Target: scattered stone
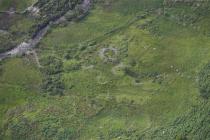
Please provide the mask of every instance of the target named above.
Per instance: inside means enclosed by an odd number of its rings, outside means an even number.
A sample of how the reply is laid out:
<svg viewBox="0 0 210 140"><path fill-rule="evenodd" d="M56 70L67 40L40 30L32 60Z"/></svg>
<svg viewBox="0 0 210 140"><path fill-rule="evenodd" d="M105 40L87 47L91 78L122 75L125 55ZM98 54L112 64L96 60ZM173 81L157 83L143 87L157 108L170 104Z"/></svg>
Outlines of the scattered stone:
<svg viewBox="0 0 210 140"><path fill-rule="evenodd" d="M28 13L29 12L34 16L38 16L40 11L39 8L32 6L31 6L27 8Z"/></svg>
<svg viewBox="0 0 210 140"><path fill-rule="evenodd" d="M119 51L115 48L113 47L109 47L107 48L102 48L99 52L99 57L105 61L103 62L112 62L116 61L116 56L118 52ZM106 53L108 52L112 52L113 54L113 56L107 56Z"/></svg>
<svg viewBox="0 0 210 140"><path fill-rule="evenodd" d="M9 34L9 32L5 30L1 30L0 28L0 34L4 35Z"/></svg>

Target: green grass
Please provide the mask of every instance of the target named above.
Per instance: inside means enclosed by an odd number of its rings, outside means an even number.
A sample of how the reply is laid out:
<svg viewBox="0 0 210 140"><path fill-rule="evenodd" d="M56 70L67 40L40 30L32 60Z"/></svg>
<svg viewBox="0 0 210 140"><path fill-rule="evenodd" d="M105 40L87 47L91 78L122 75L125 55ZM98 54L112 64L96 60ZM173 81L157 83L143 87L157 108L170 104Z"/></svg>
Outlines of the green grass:
<svg viewBox="0 0 210 140"><path fill-rule="evenodd" d="M35 24L35 20L31 18L29 18L22 16L23 17L19 17L15 23L14 21L14 25L13 23L10 28L10 32L16 33L20 33L24 34L22 33L28 34L28 32L33 25Z"/></svg>
<svg viewBox="0 0 210 140"><path fill-rule="evenodd" d="M93 10L92 10L90 14L84 21L85 22L72 23L68 25L65 27L57 28L51 31L47 36L42 42L44 47L68 47L68 45L81 43L87 41L97 38L99 36L101 36L112 29L113 28L119 26L122 22L127 21L131 18L129 16L123 17L119 15L120 14L115 12L111 13L107 13L102 10L102 9L97 7ZM113 20L112 21L112 22L109 21Z"/></svg>
<svg viewBox="0 0 210 140"><path fill-rule="evenodd" d="M5 118L6 114L6 111L10 108L14 107L18 105L26 103L28 97L32 96L39 91L40 78L40 74L34 66L32 66L31 62L27 62L20 59L12 59L4 62L2 66L2 72L0 76L0 93L1 99L0 112L0 124L2 127L2 122Z"/></svg>
<svg viewBox="0 0 210 140"><path fill-rule="evenodd" d="M133 124L135 124L133 128L142 131L150 127L155 127L162 126L172 121L179 116L190 110L191 106L197 104L197 99L199 95L196 80L196 74L202 65L206 63L210 54L206 51L210 43L207 37L190 27L186 27L175 23L169 17L156 17L156 15L152 15L143 20L140 20L120 31L106 38L94 46L83 52L80 56L81 61L83 65L89 65L85 63L94 61L92 69L84 70L81 69L73 72L68 72L63 75L64 82L67 88L66 94L71 95L89 97L93 97L97 99L108 100L114 98L114 102L115 106L106 105L102 113L96 116L90 121L88 121L87 125L82 132L80 139L96 139L101 135L107 139L112 139L107 135L120 129L124 131ZM132 19L141 10L137 8L129 9L129 6L134 7L132 3L120 2L118 1L106 9L101 10L101 7L95 8L87 18L80 23L76 23L63 27L54 29L46 38L40 46L45 47L55 46L60 47L73 46L100 36L112 29L120 26ZM106 64L99 56L99 52L102 48L110 46L114 47L120 50L127 48L127 52L120 52L118 56L119 61L133 70L140 74L149 73L147 74L157 73L161 76L160 83L154 82L155 76L147 77L140 79L140 83L135 84L135 78L129 76L125 74L114 75L111 70L117 65L113 64ZM140 29L139 27L149 21L154 21L150 26L159 29L154 32L150 29ZM135 61L135 66L130 66L130 61ZM129 120L127 120L127 114L131 115ZM133 2L137 5L138 2ZM160 34L157 37L156 33ZM68 63L68 60L63 62ZM130 12L124 10L130 10Z"/></svg>
<svg viewBox="0 0 210 140"><path fill-rule="evenodd" d="M20 11L24 10L34 2L36 0L0 0L0 11L9 10L10 8L14 8L16 11Z"/></svg>
<svg viewBox="0 0 210 140"><path fill-rule="evenodd" d="M4 52L13 48L22 42L27 40L31 36L31 32L33 25L34 25L38 22L34 19L24 15L20 15L8 16L4 14L1 13L0 16L1 19L0 22L1 29L6 31L7 34L5 36L5 34L1 32L0 35L0 43L1 43L0 47L0 51L3 52Z"/></svg>
<svg viewBox="0 0 210 140"><path fill-rule="evenodd" d="M146 132L156 130L161 133L162 127L167 129L173 127L167 125L172 123L178 118L185 118L186 113L191 112L192 107L202 105L197 80L197 75L200 70L209 60L210 55L209 48L210 43L209 38L203 31L209 21L208 16L195 23L203 28L198 29L175 22L176 20L171 17L180 13L180 9L186 8L184 12L188 14L192 12L187 6L180 8L173 8L168 11L169 16L158 15L155 13L147 15L145 19L139 19L132 22L132 24L127 24L138 15L144 13L145 7L150 8L159 7L161 1L151 1L123 0L121 1L110 1L110 5L101 3L97 4L86 18L78 22L71 23L64 27L59 27L53 28L41 42L39 46L40 51L39 57L53 55L62 60L65 69L61 72L61 79L65 86L64 96L60 97L42 96L35 96L26 102L23 97L29 92L27 86L34 92L38 89L32 86L40 82L40 76L38 71L20 59L13 59L6 61L3 65L3 73L1 77L2 84L5 80L10 85L24 87L24 90L19 90L14 97L16 100L15 105L23 103L27 103L21 107L32 105L31 110L23 109L22 116L15 114L6 130L10 137L14 136L14 132L18 137L24 136L22 139L30 138L25 133L31 134L32 138L47 139L58 139L62 136L68 137L65 132L72 134L70 138L79 140L94 139L133 139ZM116 53L112 52L106 53L107 57L114 58L114 61L106 61L101 55L101 51L105 48L113 48L118 51ZM11 104L13 98L7 94L8 102L3 102L4 111L8 110L7 103ZM5 84L1 90L9 93L14 90L9 90ZM22 131L18 131L20 127L26 128L27 132ZM196 123L192 121L188 125ZM68 54L69 58L64 57ZM36 130L33 125L37 126ZM109 32L114 30L117 32ZM185 129L184 125L181 129Z"/></svg>

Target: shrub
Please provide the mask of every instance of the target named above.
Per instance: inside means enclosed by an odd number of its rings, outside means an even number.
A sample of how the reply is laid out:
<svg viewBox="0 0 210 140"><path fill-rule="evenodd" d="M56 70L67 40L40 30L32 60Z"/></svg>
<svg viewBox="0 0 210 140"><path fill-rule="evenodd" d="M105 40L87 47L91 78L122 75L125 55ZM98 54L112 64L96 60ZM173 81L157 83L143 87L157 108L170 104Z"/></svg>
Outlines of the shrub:
<svg viewBox="0 0 210 140"><path fill-rule="evenodd" d="M139 78L140 77L139 73L138 73L134 71L129 68L125 68L124 70L125 74L133 78Z"/></svg>
<svg viewBox="0 0 210 140"><path fill-rule="evenodd" d="M64 89L64 85L62 80L61 79L61 75L56 75L54 76L46 76L43 81L42 86L43 91L47 92L49 95L61 95L59 96L63 95Z"/></svg>
<svg viewBox="0 0 210 140"><path fill-rule="evenodd" d="M14 40L12 36L9 34L2 34L0 31L0 53L4 52L13 48L16 46L16 42L12 41Z"/></svg>
<svg viewBox="0 0 210 140"><path fill-rule="evenodd" d="M67 61L64 65L64 70L68 72L71 71L79 70L81 66L80 62L76 60L69 60L71 61Z"/></svg>
<svg viewBox="0 0 210 140"><path fill-rule="evenodd" d="M201 95L203 98L208 99L210 96L210 63L207 64L207 65L202 68L200 72L198 78L199 76L199 87Z"/></svg>
<svg viewBox="0 0 210 140"><path fill-rule="evenodd" d="M60 71L61 73L63 69L63 65L62 61L53 56L48 56L43 58L42 57L41 62L44 67L42 69L43 73L47 75L51 75L60 73Z"/></svg>
<svg viewBox="0 0 210 140"><path fill-rule="evenodd" d="M53 56L48 56L41 59L41 62L43 66L42 71L43 72L45 76L42 83L42 90L50 95L63 95L64 89L64 85L62 80L61 79L61 73L63 69L63 62L55 57Z"/></svg>

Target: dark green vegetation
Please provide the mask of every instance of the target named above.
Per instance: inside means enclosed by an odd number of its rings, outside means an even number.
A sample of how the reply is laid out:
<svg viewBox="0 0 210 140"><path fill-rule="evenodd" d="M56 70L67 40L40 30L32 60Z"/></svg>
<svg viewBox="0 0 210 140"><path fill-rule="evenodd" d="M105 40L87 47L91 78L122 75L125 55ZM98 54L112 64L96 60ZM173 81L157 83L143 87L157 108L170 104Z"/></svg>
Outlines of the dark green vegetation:
<svg viewBox="0 0 210 140"><path fill-rule="evenodd" d="M32 0L23 0L19 1L15 0L1 0L0 3L1 3L0 12L0 28L1 26L0 35L0 44L2 44L0 47L0 53L9 50L13 48L19 44L24 41L28 41L29 38L34 38L39 32L41 30L54 21L65 15L69 10L72 16L71 18L74 18L78 13L80 9L81 8L77 8L77 5L81 3L81 0L38 0L40 1ZM28 8L29 6L33 7L32 9ZM9 34L6 37L5 34Z"/></svg>
<svg viewBox="0 0 210 140"><path fill-rule="evenodd" d="M1 43L0 52L3 52L12 48L15 47L16 44L13 40L12 36L9 34L5 32L2 32L0 35L0 41Z"/></svg>
<svg viewBox="0 0 210 140"><path fill-rule="evenodd" d="M209 78L210 76L210 64L208 63L201 71L199 75L199 86L201 94L202 97L208 99L210 96L210 88L209 90L210 84Z"/></svg>
<svg viewBox="0 0 210 140"><path fill-rule="evenodd" d="M0 13L0 28L1 26L0 33L0 52L4 52L13 48L18 44L23 41L29 38L30 34L28 31L29 31L33 24L33 19L29 19L22 15L16 15L18 16L12 15L9 16L9 15L2 13Z"/></svg>
<svg viewBox="0 0 210 140"><path fill-rule="evenodd" d="M27 55L20 58L12 58L1 62L0 69L0 91L1 99L0 112L1 138L7 140L53 140L90 140L115 140L119 139L126 140L208 140L210 136L210 104L209 100L210 94L210 68L209 64L210 58L210 17L210 4L206 2L182 2L174 3L173 0L169 0L165 3L161 0L95 0L88 16L78 21L68 22L53 26L36 48L40 67L33 55ZM29 38L37 28L65 13L65 17L77 16L78 9L72 13L68 11L69 7L59 0L61 6L56 6L56 0L40 0L37 5L41 8L41 17L28 18L27 14L18 20L10 21L12 26L2 27L10 33L6 35L12 39L7 43L15 43L16 38L21 41L21 37L12 32L23 32L23 38ZM29 22L25 27L23 19ZM79 9L75 4L69 4L72 6ZM4 41L6 47L10 46Z"/></svg>
<svg viewBox="0 0 210 140"><path fill-rule="evenodd" d="M34 2L37 0L0 0L1 5L0 6L0 11L8 10L14 8L18 11L26 10L24 9L29 6Z"/></svg>
<svg viewBox="0 0 210 140"><path fill-rule="evenodd" d="M61 77L61 73L63 70L63 66L62 61L57 58L52 56L47 56L49 57L46 57L41 60L43 68L42 67L42 71L45 75L44 79L43 80L42 89L46 92L51 95L63 95L64 88L64 84L62 82Z"/></svg>
<svg viewBox="0 0 210 140"><path fill-rule="evenodd" d="M9 50L15 47L16 45L25 40L29 37L29 31L35 21L35 19L30 18L23 14L13 14L5 13L5 11L15 11L20 12L24 10L29 6L32 4L32 0L0 0L0 45L0 52L5 52L3 51Z"/></svg>

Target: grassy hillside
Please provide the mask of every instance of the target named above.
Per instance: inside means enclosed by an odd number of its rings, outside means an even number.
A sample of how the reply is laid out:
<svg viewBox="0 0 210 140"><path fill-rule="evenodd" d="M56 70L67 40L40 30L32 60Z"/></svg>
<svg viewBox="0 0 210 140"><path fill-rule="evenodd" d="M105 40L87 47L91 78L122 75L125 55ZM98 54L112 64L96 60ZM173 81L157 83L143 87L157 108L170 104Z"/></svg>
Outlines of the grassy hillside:
<svg viewBox="0 0 210 140"><path fill-rule="evenodd" d="M171 2L164 4L162 0L95 0L89 14L82 20L69 22L54 26L38 45L36 49L41 67L38 65L33 55L27 55L20 58L11 58L0 63L0 93L2 100L0 107L0 114L1 135L2 139L27 140L31 139L48 140L115 140L119 139L126 140L135 140L139 139L146 140L181 140L185 139L204 140L209 138L210 125L209 120L209 99L210 95L209 86L209 66L210 50L209 10L210 6L208 2L177 3ZM18 31L16 27L12 28Z"/></svg>
<svg viewBox="0 0 210 140"><path fill-rule="evenodd" d="M20 11L24 10L29 6L33 4L33 2L37 1L35 0L0 0L0 11L9 10L10 8L14 8L15 10Z"/></svg>

